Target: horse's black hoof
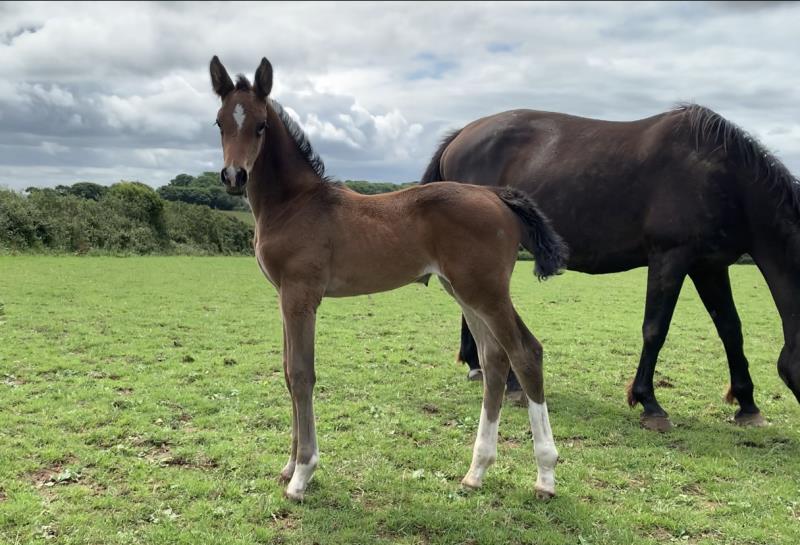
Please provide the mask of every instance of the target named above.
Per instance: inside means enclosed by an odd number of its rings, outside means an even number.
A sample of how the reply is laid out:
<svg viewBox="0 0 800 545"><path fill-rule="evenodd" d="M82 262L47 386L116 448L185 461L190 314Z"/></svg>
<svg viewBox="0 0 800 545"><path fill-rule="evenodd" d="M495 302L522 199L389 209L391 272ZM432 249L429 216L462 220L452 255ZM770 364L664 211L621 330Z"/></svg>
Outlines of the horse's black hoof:
<svg viewBox="0 0 800 545"><path fill-rule="evenodd" d="M737 425L745 427L765 427L769 424L760 412L752 413L743 413L739 410L734 417L734 421Z"/></svg>
<svg viewBox="0 0 800 545"><path fill-rule="evenodd" d="M642 414L640 418L640 423L642 427L651 431L662 432L669 432L673 427L667 415L658 415Z"/></svg>

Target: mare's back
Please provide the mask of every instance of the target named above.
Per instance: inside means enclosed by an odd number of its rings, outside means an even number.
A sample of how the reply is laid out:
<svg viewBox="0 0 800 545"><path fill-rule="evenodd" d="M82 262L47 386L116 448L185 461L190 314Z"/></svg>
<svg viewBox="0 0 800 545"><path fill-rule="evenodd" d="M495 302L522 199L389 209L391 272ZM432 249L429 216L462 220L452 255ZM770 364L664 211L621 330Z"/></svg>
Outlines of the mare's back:
<svg viewBox="0 0 800 545"><path fill-rule="evenodd" d="M682 147L686 139L676 138L676 114L667 113L636 121L618 122L592 119L564 114L531 110L512 110L477 120L464 128L443 155L443 178L482 185L512 185L534 193L537 185L557 183L595 188L607 177L619 178L621 174L634 175L642 168L657 162L657 156L675 153L674 145L679 142ZM689 148L678 150L685 157Z"/></svg>

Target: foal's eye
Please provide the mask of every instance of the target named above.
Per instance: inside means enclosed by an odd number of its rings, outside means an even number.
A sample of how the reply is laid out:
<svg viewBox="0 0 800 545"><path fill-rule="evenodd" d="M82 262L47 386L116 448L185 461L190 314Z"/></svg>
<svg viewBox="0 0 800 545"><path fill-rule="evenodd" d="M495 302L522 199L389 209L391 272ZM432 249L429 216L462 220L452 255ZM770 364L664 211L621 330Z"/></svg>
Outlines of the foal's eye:
<svg viewBox="0 0 800 545"><path fill-rule="evenodd" d="M267 125L266 121L262 121L257 124L256 129L257 136L261 136L265 130L267 126Z"/></svg>

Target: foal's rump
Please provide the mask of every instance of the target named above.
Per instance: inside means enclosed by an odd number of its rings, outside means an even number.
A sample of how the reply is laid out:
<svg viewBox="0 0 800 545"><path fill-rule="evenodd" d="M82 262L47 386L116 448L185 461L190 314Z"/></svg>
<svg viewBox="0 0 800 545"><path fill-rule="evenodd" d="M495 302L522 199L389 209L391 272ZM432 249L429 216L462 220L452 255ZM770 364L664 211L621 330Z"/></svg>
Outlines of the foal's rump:
<svg viewBox="0 0 800 545"><path fill-rule="evenodd" d="M482 259L491 267L496 267L505 261L511 269L516 259L516 253L520 243L533 254L536 261L536 274L541 279L557 273L567 265L567 246L555 231L546 217L539 211L531 197L522 191L506 187L490 187L450 182L441 182L408 190L410 195L416 194L412 201L418 210L410 211L410 217L421 213L424 219L431 224L429 236L440 250L436 253L449 255L451 259L471 259L477 267ZM456 251L441 250L443 245L453 247Z"/></svg>

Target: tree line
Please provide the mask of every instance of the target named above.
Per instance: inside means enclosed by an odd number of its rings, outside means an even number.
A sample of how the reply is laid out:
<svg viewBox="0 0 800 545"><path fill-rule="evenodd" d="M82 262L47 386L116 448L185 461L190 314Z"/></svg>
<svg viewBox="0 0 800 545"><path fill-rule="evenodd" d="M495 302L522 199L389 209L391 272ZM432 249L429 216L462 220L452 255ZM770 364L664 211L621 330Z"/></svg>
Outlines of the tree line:
<svg viewBox="0 0 800 545"><path fill-rule="evenodd" d="M60 185L53 188L28 187L24 192L0 189L0 253L146 254L243 255L252 254L253 229L250 224L224 211L250 211L246 199L227 194L220 184L217 173L205 172L197 176L179 174L167 184L155 190L140 182L124 181L108 186L87 182L79 182L70 186ZM360 193L374 194L392 191L414 184L396 184L346 180L345 185Z"/></svg>

